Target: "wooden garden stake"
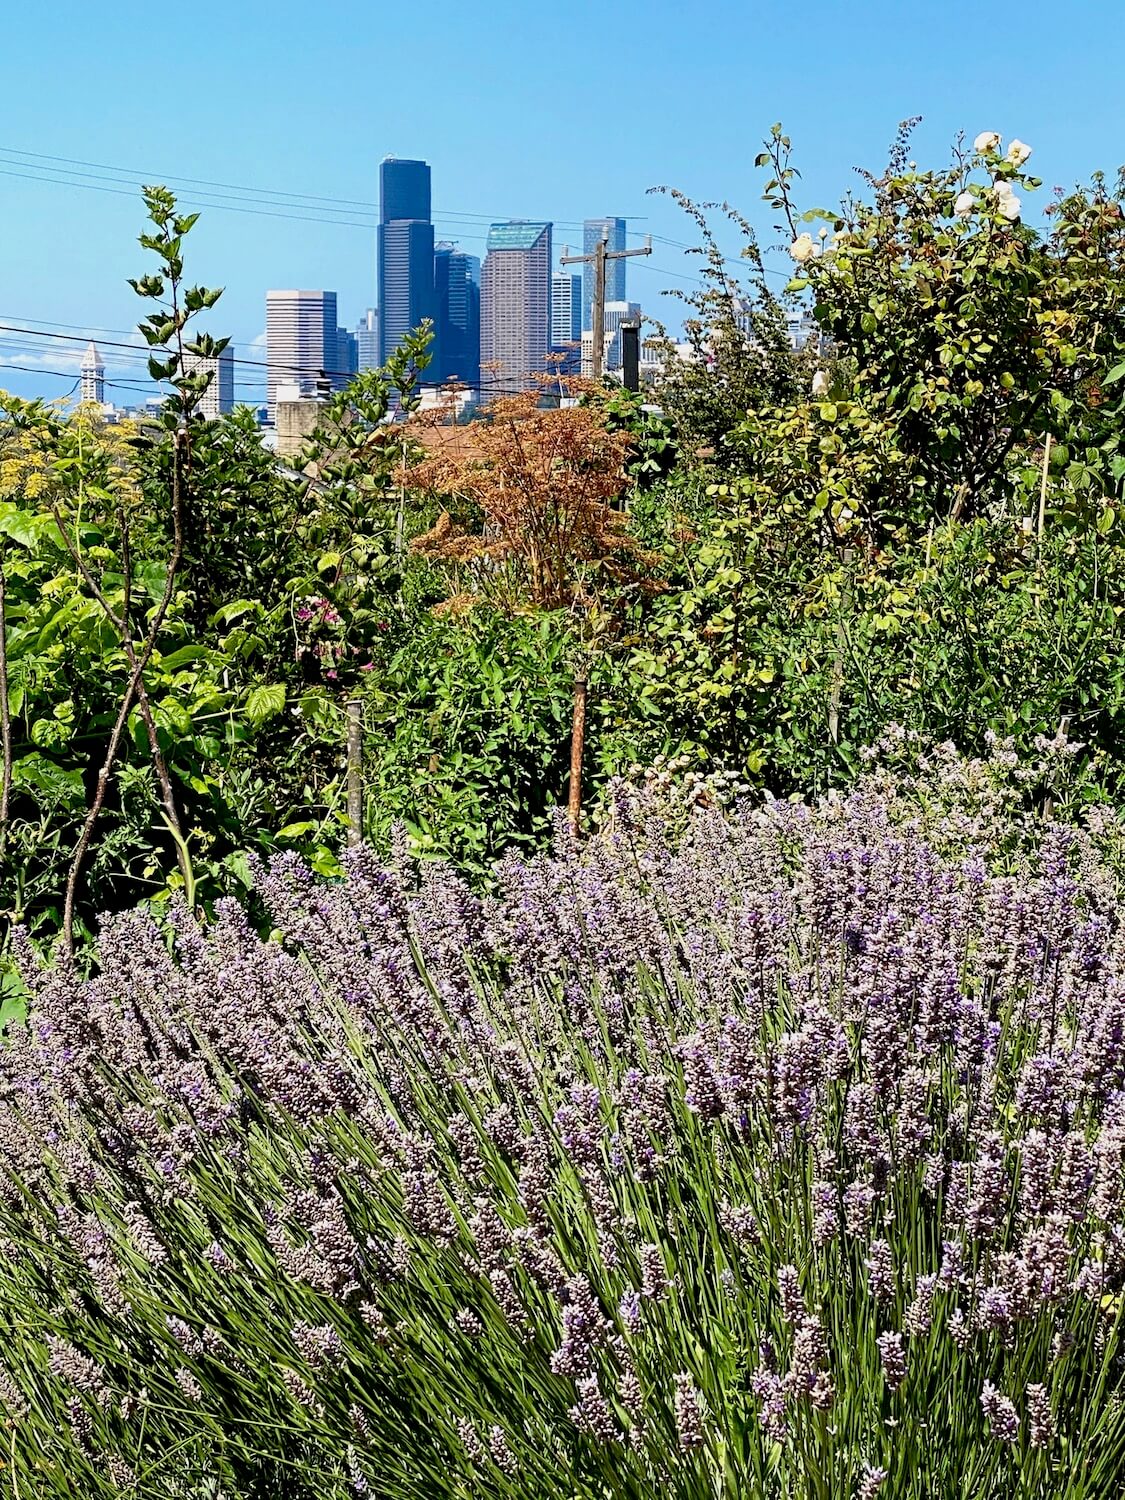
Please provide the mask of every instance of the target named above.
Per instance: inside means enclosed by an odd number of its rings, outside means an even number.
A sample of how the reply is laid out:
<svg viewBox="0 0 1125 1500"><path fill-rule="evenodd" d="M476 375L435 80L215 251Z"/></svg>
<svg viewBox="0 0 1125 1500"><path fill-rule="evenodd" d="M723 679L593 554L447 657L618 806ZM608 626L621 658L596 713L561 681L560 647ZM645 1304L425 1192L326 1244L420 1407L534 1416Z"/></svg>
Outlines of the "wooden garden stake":
<svg viewBox="0 0 1125 1500"><path fill-rule="evenodd" d="M347 703L347 795L348 841L349 845L357 845L362 841L363 803L362 726L362 705L359 699L351 698Z"/></svg>

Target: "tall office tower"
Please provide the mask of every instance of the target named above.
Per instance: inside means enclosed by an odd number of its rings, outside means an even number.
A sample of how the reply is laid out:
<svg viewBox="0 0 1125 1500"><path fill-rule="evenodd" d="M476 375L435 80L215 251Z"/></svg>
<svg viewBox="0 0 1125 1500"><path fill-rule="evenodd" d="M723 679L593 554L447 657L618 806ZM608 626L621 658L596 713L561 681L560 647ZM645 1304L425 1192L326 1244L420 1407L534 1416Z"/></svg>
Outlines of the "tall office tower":
<svg viewBox="0 0 1125 1500"><path fill-rule="evenodd" d="M334 373L332 379L333 389L344 389L353 376L358 373L358 340L355 334L342 327L337 329L336 358L332 367Z"/></svg>
<svg viewBox="0 0 1125 1500"><path fill-rule="evenodd" d="M387 158L380 164L380 214L377 235L377 267L380 364L399 347L406 335L427 318L435 321L434 264L434 234L431 219L431 174L429 165L422 161Z"/></svg>
<svg viewBox="0 0 1125 1500"><path fill-rule="evenodd" d="M229 345L219 356L184 355L184 368L186 373L210 373L211 381L198 403L199 412L205 419L212 420L234 408L234 355L233 346Z"/></svg>
<svg viewBox="0 0 1125 1500"><path fill-rule="evenodd" d="M552 224L512 220L490 226L481 283L481 365L491 367L482 373L482 393L501 395L535 386L534 375L544 370L550 346L550 293Z"/></svg>
<svg viewBox="0 0 1125 1500"><path fill-rule="evenodd" d="M562 349L568 345L580 342L582 330L582 278L577 275L555 273L551 280L551 343L553 348Z"/></svg>
<svg viewBox="0 0 1125 1500"><path fill-rule="evenodd" d="M80 371L81 387L81 402L86 403L105 404L105 366L95 345L91 340L83 357Z"/></svg>
<svg viewBox="0 0 1125 1500"><path fill-rule="evenodd" d="M480 260L451 244L443 242L435 246L434 273L436 312L435 358L427 372L429 378L439 381L456 380L474 389L480 385Z"/></svg>
<svg viewBox="0 0 1125 1500"><path fill-rule="evenodd" d="M354 330L357 347L357 369L360 371L377 368L380 362L378 339L379 335L379 325L378 312L374 309L368 308Z"/></svg>
<svg viewBox="0 0 1125 1500"><path fill-rule="evenodd" d="M599 240L606 237L608 250L617 251L626 249L626 219L611 217L584 220L584 254L589 255L594 251ZM605 296L608 303L626 301L626 259L607 260ZM582 330L592 328L591 314L594 280L594 265L587 261L583 267L582 310Z"/></svg>
<svg viewBox="0 0 1125 1500"><path fill-rule="evenodd" d="M275 418L279 386L296 386L299 398L315 396L319 372L337 369L337 297L334 291L312 290L272 290L267 292L267 404L270 421Z"/></svg>

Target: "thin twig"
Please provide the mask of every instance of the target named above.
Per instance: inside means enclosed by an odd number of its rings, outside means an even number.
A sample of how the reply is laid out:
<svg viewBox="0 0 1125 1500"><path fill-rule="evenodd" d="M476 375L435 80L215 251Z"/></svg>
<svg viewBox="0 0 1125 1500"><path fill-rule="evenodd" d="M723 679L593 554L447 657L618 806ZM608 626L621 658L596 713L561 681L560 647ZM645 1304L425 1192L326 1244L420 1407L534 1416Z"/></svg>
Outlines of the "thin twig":
<svg viewBox="0 0 1125 1500"><path fill-rule="evenodd" d="M95 796L82 829L69 872L64 907L63 933L65 950L72 957L74 950L73 931L75 898L81 870L97 820L102 810L130 707L137 694L173 595L176 578L183 551L182 502L180 480L181 448L186 442L186 427L182 426L175 433L173 453L173 490L174 546L166 571L162 596L152 617L139 654L131 657L132 673L110 739L105 760L99 772ZM177 849L182 862L184 851Z"/></svg>
<svg viewBox="0 0 1125 1500"><path fill-rule="evenodd" d="M67 532L56 504L51 501L50 508L60 535L83 580L119 636L130 669L135 672L138 660L129 618L132 577L127 525L123 520L123 565L125 596L124 611L120 614L116 611L90 568ZM176 810L173 790L165 759L160 748L156 725L143 674L138 679L135 695L148 740L153 764L161 790L161 799L165 813L177 834L182 838L182 831ZM174 454L173 495L173 513L177 510L176 496L179 486L179 463ZM186 875L180 855L181 874Z"/></svg>

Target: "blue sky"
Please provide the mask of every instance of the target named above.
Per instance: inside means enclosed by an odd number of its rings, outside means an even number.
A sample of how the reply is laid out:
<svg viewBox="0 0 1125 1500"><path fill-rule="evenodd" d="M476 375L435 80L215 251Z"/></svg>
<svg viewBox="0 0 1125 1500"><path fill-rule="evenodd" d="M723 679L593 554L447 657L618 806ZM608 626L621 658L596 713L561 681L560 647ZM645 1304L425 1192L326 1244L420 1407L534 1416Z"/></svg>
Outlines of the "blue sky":
<svg viewBox="0 0 1125 1500"><path fill-rule="evenodd" d="M283 193L375 204L378 161L386 154L423 157L432 164L437 231L479 254L488 217L554 219L556 248L581 232L561 223L607 213L635 217L634 231L690 242L692 229L670 202L645 194L654 183L674 184L697 198L729 198L760 226L765 243L777 242L752 159L772 121L781 119L793 139L804 204L832 202L856 182L853 166L880 167L898 119L921 114L912 154L923 164L942 162L955 133L994 129L1032 144L1045 192L1125 160L1125 110L1120 87L1125 25L1123 0L1036 0L998 5L952 0L808 0L792 6L733 0L692 5L665 0L576 0L564 6L533 6L522 0L404 4L389 1L197 0L177 23L152 4L57 0L47 8L9 0L0 19L0 321L64 325L57 331L132 328L140 309L124 279L147 268L136 239L142 215L128 182L188 177ZM229 289L212 316L211 331L231 334L244 356L264 325L264 292L271 286L329 287L338 291L341 320L350 326L374 299L373 233L355 208L358 227L209 209L190 239L188 275ZM0 365L35 365L33 375L0 367L0 385L24 394L60 395L71 383L43 371L71 371L76 350L0 331ZM690 287L691 261L673 246L658 243L649 262L630 262L630 294L649 309L677 316L663 290ZM75 187L73 171L101 172L128 169L96 191ZM140 378L106 350L110 378ZM74 169L28 156L32 153L96 164ZM197 207L201 189L182 188L184 204Z"/></svg>

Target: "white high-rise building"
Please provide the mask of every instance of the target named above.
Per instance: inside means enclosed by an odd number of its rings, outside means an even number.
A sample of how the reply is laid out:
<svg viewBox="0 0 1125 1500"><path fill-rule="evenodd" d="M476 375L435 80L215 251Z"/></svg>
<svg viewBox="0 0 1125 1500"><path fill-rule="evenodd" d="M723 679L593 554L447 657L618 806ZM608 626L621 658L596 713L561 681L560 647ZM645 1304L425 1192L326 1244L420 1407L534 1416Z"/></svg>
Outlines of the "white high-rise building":
<svg viewBox="0 0 1125 1500"><path fill-rule="evenodd" d="M379 368L379 332L378 311L369 307L354 330L357 346L358 371Z"/></svg>
<svg viewBox="0 0 1125 1500"><path fill-rule="evenodd" d="M234 362L233 348L230 344L219 356L184 355L184 373L210 373L212 377L209 385L199 401L199 410L204 418L211 420L233 409L234 403Z"/></svg>
<svg viewBox="0 0 1125 1500"><path fill-rule="evenodd" d="M267 402L270 421L275 417L279 386L296 385L301 397L315 396L320 373L337 371L338 351L337 297L335 291L313 290L272 290L267 292Z"/></svg>
<svg viewBox="0 0 1125 1500"><path fill-rule="evenodd" d="M105 404L105 366L92 340L88 345L82 361L80 374L81 386L81 402L86 403Z"/></svg>
<svg viewBox="0 0 1125 1500"><path fill-rule="evenodd" d="M582 325L582 278L578 275L555 273L551 279L551 343L556 350L581 341Z"/></svg>

